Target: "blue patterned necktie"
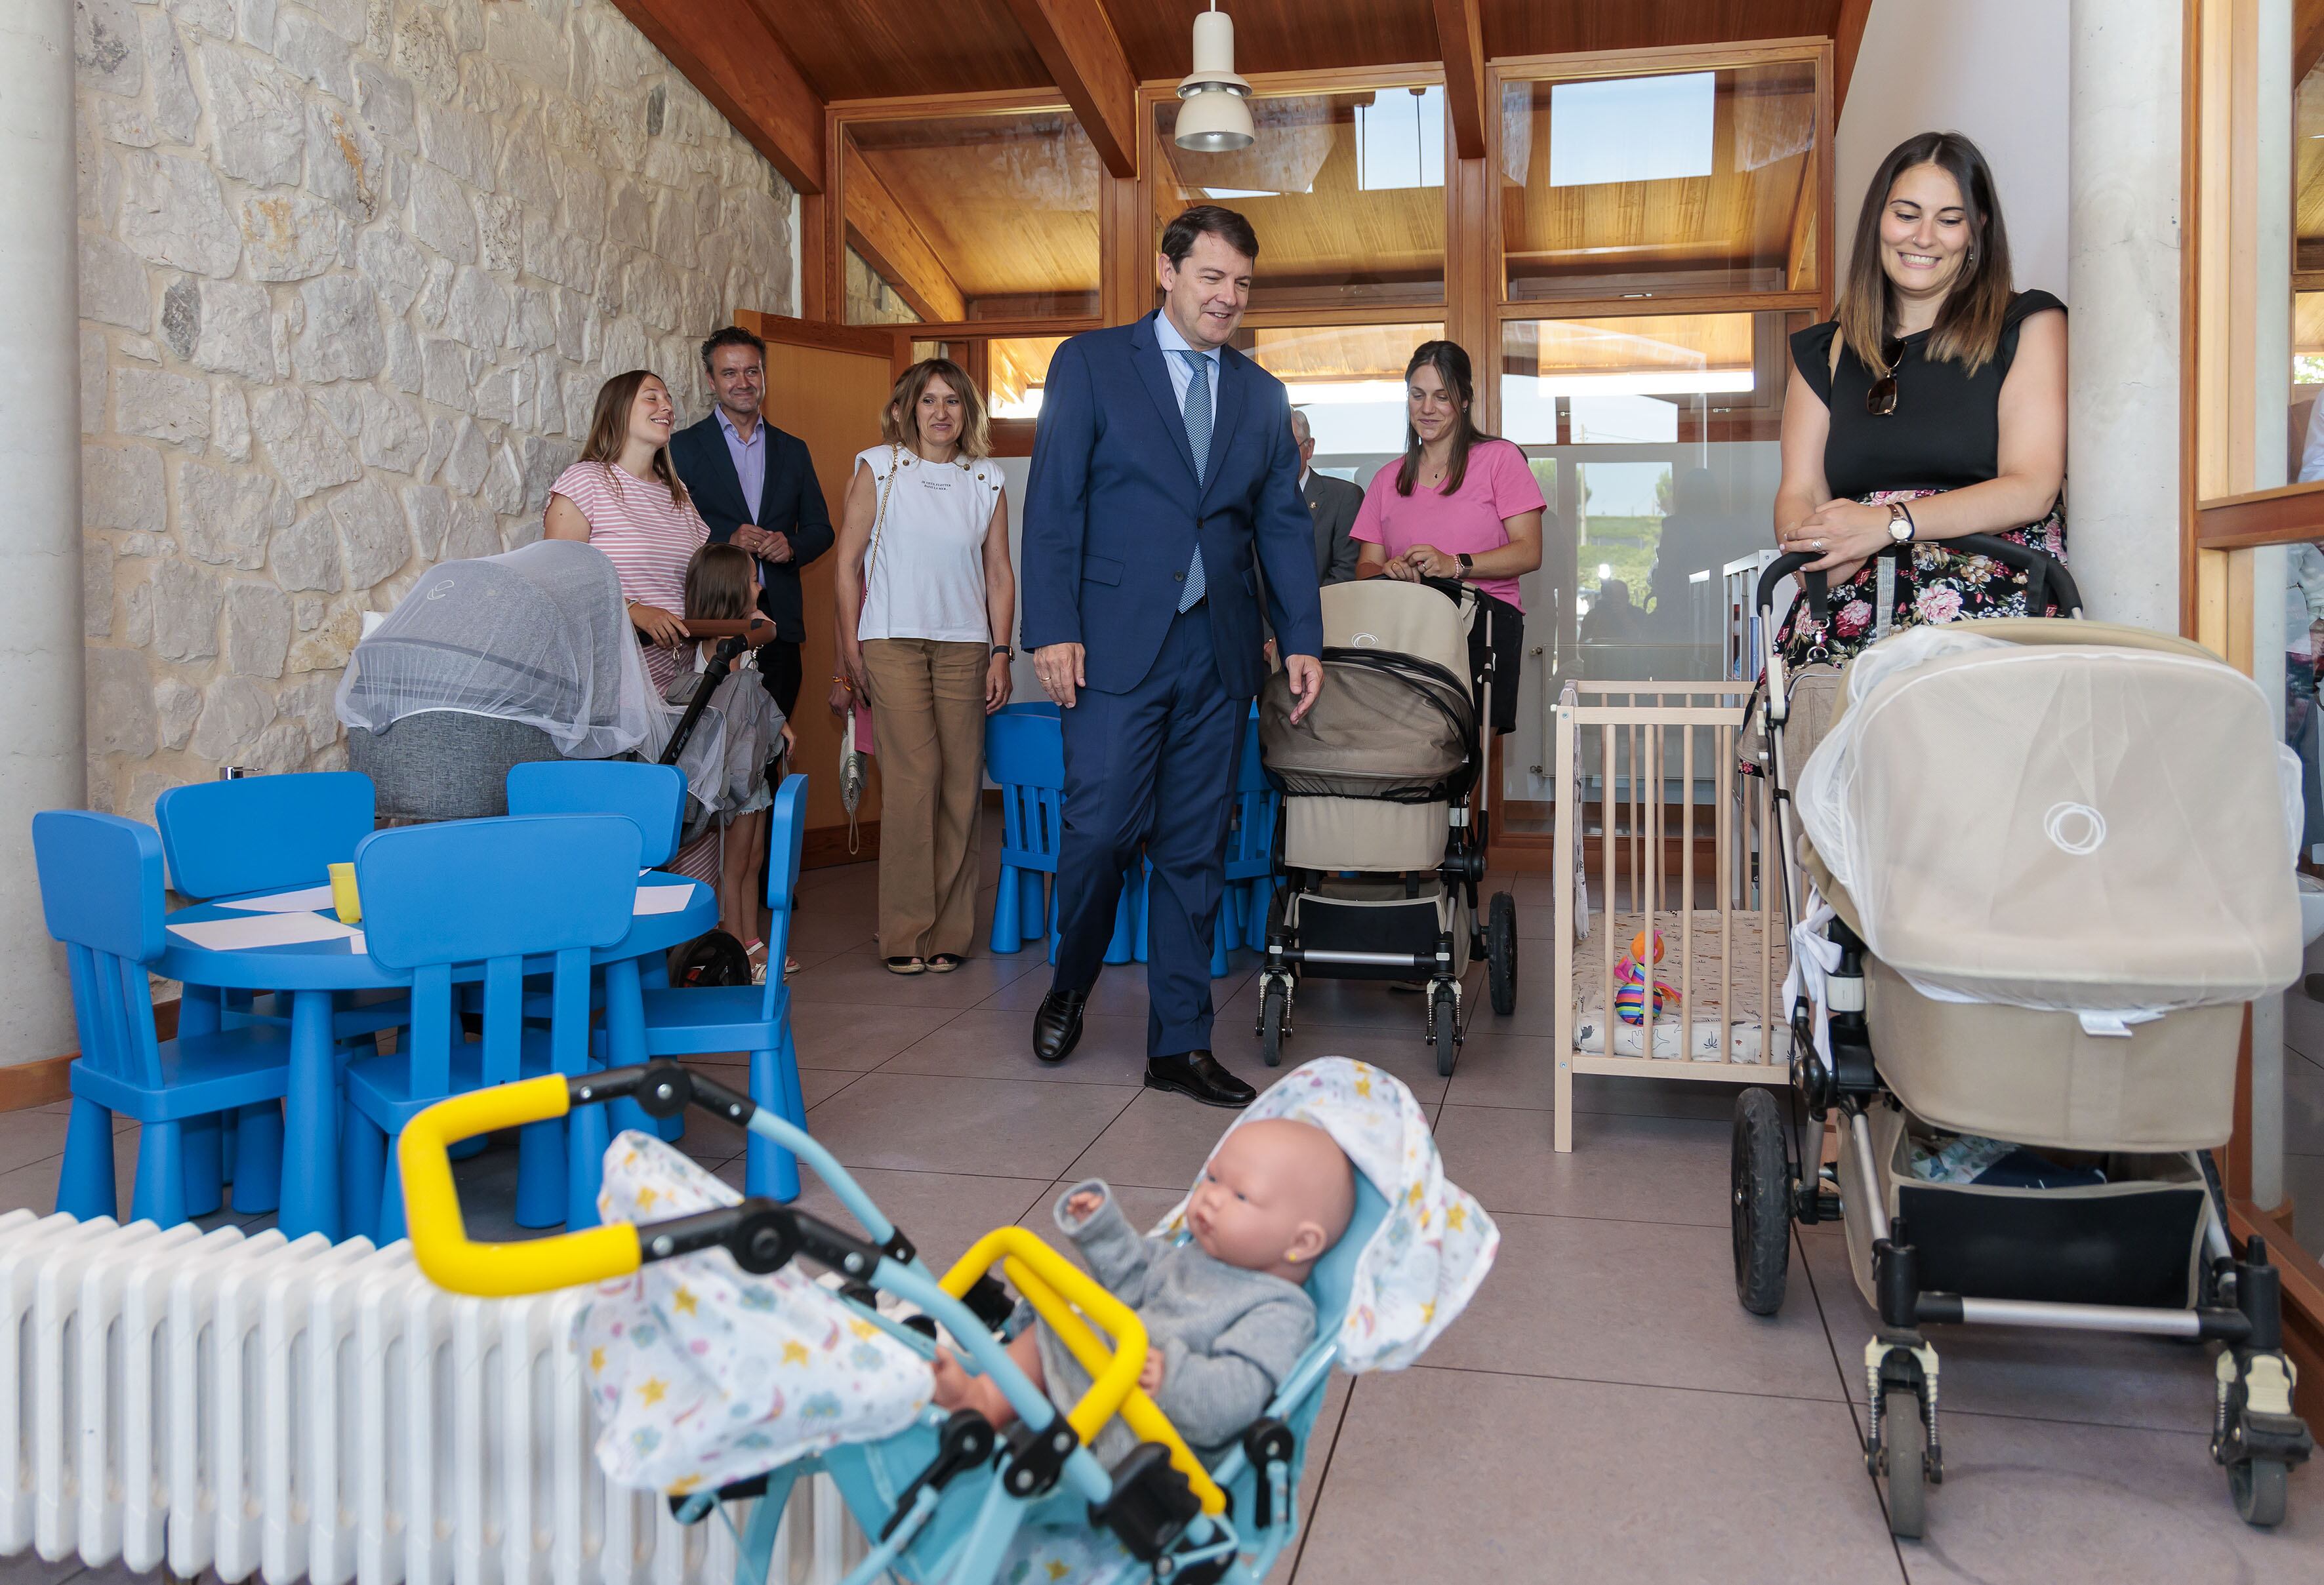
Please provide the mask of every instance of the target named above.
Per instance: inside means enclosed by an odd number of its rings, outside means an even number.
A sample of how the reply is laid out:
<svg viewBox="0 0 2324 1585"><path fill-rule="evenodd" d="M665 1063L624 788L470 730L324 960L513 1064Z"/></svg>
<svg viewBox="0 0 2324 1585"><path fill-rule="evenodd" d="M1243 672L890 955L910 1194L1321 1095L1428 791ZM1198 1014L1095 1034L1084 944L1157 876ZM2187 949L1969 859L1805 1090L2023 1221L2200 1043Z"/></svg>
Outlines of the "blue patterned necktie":
<svg viewBox="0 0 2324 1585"><path fill-rule="evenodd" d="M1204 355L1190 349L1179 351L1178 355L1185 360L1191 377L1184 402L1184 419L1199 487L1204 477L1212 433L1212 401ZM1189 611L1205 596L1206 582L1199 542L1185 576L1185 589L1177 607L1180 612Z"/></svg>

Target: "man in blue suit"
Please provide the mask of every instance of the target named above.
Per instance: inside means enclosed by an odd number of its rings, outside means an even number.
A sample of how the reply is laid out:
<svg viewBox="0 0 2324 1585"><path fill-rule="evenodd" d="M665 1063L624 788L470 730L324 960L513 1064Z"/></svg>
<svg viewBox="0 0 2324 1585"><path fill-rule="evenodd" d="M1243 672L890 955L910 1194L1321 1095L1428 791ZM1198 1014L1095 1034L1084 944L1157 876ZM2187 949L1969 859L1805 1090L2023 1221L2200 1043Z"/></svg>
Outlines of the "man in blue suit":
<svg viewBox="0 0 2324 1585"><path fill-rule="evenodd" d="M1132 325L1075 336L1057 348L1047 380L1022 524L1023 639L1046 692L1064 708L1065 827L1058 874L1059 942L1053 983L1034 1020L1035 1055L1059 1063L1073 1050L1111 930L1124 871L1142 845L1151 863L1148 1085L1228 1108L1246 1105L1256 1092L1212 1057L1209 969L1241 731L1265 675L1259 578L1302 715L1320 689L1322 634L1311 515L1299 493L1300 463L1283 385L1228 346L1246 306L1259 244L1243 216L1204 205L1186 210L1165 230L1157 268L1167 305Z"/></svg>

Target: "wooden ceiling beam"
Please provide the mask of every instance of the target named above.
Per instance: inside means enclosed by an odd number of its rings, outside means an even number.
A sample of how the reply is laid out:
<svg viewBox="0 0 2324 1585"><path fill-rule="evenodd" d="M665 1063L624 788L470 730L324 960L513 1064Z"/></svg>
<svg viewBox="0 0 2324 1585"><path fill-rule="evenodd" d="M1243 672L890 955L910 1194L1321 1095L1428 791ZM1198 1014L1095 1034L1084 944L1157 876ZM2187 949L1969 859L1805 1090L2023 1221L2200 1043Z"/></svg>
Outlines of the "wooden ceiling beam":
<svg viewBox="0 0 2324 1585"><path fill-rule="evenodd" d="M823 106L762 14L745 0L613 0L623 14L800 193L814 194L824 190L825 164Z"/></svg>
<svg viewBox="0 0 2324 1585"><path fill-rule="evenodd" d="M2324 4L2317 0L2298 0L2294 9L2292 86L2295 97L2309 76L2324 58Z"/></svg>
<svg viewBox="0 0 2324 1585"><path fill-rule="evenodd" d="M1834 57L1833 110L1835 124L1844 106L1872 5L1872 0L1841 0L1834 28Z"/></svg>
<svg viewBox="0 0 2324 1585"><path fill-rule="evenodd" d="M863 156L849 143L844 144L843 188L848 241L925 322L954 323L967 319L965 296L947 271L941 257Z"/></svg>
<svg viewBox="0 0 2324 1585"><path fill-rule="evenodd" d="M1446 100L1450 109L1457 155L1462 159L1480 159L1486 154L1487 84L1480 0L1433 0L1441 58L1444 69Z"/></svg>
<svg viewBox="0 0 2324 1585"><path fill-rule="evenodd" d="M1137 80L1113 27L1099 0L1008 0L1009 6L1079 119L1111 176L1133 180L1138 173L1139 140Z"/></svg>

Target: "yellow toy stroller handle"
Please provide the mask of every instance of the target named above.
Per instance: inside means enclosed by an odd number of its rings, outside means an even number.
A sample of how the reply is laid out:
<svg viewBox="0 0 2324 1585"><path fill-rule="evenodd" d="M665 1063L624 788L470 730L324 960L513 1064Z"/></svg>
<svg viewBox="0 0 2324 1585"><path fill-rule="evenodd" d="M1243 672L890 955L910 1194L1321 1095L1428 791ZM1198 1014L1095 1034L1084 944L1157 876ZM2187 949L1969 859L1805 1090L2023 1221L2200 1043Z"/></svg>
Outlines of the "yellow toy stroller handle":
<svg viewBox="0 0 2324 1585"><path fill-rule="evenodd" d="M639 1230L633 1224L617 1223L534 1240L506 1244L473 1242L466 1237L447 1152L451 1145L485 1133L567 1116L580 1089L582 1101L605 1098L601 1083L607 1074L570 1077L551 1075L475 1090L437 1102L409 1120L401 1133L397 1151L414 1261L431 1281L448 1291L484 1297L505 1297L607 1280L636 1272L641 1263Z"/></svg>
<svg viewBox="0 0 2324 1585"><path fill-rule="evenodd" d="M1185 1477L1205 1514L1216 1516L1226 1511L1226 1497L1168 1419L1137 1384L1148 1349L1146 1330L1135 1313L1029 1230L1012 1225L993 1230L977 1242L940 1280L944 1290L958 1299L997 1266L1092 1376L1092 1385L1066 1417L1085 1447L1117 1413L1141 1441L1157 1442L1167 1450L1172 1466ZM1114 1341L1111 1350L1083 1317L1095 1321Z"/></svg>

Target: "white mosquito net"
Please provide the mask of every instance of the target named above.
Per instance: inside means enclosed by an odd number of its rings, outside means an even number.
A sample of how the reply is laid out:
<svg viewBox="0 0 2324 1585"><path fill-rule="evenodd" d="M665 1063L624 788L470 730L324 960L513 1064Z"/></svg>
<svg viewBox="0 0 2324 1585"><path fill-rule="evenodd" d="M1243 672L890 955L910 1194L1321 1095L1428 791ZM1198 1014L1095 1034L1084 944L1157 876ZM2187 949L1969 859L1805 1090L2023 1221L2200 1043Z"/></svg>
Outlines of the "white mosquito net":
<svg viewBox="0 0 2324 1585"><path fill-rule="evenodd" d="M2282 988L2298 976L2301 945L2293 863L2301 816L2294 780L2287 796L2280 715L2248 678L2200 651L2109 639L2100 624L2043 623L2043 642L2002 640L1999 623L1915 628L1869 650L1849 668L1846 709L1800 771L1796 805L1813 849L1854 905L1868 949L1924 995L1941 1000L1990 1002L2135 1023L2181 1007L2233 1004Z"/></svg>
<svg viewBox="0 0 2324 1585"><path fill-rule="evenodd" d="M428 572L353 653L336 697L341 721L379 733L407 716L431 711L454 711L523 723L546 733L569 758L610 758L638 748L650 753L666 737L665 709L652 689L627 617L615 567L603 551L577 541L543 540L502 555L443 564Z"/></svg>

